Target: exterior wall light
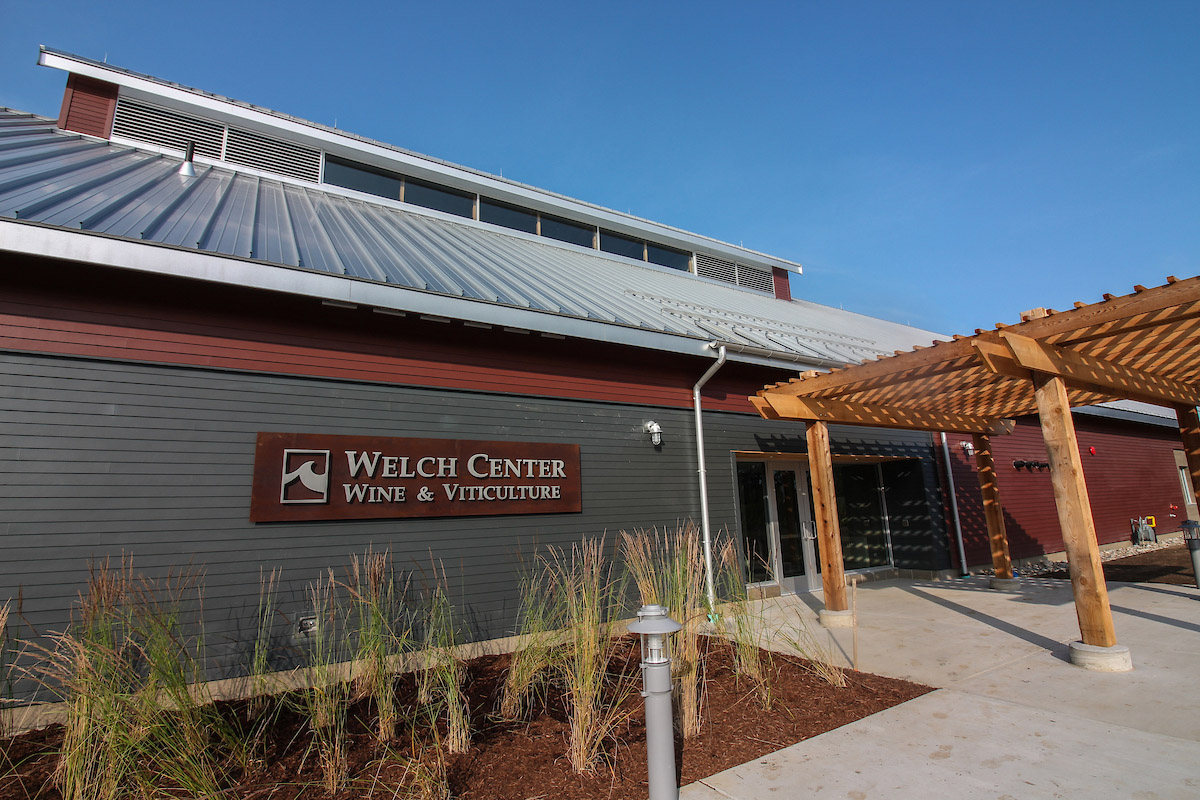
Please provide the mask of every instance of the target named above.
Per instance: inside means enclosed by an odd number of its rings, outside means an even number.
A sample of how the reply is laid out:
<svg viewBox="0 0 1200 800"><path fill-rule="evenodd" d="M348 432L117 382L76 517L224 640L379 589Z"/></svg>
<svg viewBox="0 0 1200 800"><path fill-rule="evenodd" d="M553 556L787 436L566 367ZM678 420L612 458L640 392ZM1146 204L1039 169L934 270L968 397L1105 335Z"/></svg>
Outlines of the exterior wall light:
<svg viewBox="0 0 1200 800"><path fill-rule="evenodd" d="M641 648L641 665L645 708L649 800L678 800L679 790L676 773L671 670L668 636L682 628L681 624L668 616L668 609L663 605L652 604L643 606L637 611L638 621L628 624L628 631L639 636Z"/></svg>
<svg viewBox="0 0 1200 800"><path fill-rule="evenodd" d="M968 457L972 457L975 453L975 448L973 442L965 440L959 443L964 453Z"/></svg>
<svg viewBox="0 0 1200 800"><path fill-rule="evenodd" d="M657 447L661 445L662 441L662 428L656 421L647 421L644 425L644 431L650 435L652 444Z"/></svg>
<svg viewBox="0 0 1200 800"><path fill-rule="evenodd" d="M295 634L296 638L303 639L308 639L313 637L317 633L318 627L318 621L316 616L305 616L299 618L296 623Z"/></svg>

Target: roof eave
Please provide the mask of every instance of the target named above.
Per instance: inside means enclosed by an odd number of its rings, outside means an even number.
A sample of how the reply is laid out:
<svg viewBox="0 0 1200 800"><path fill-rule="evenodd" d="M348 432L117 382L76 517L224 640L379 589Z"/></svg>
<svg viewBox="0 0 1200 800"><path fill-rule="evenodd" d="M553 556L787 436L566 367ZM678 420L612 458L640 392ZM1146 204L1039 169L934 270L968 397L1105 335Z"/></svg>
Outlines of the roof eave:
<svg viewBox="0 0 1200 800"><path fill-rule="evenodd" d="M298 295L326 301L531 331L565 337L618 344L675 354L713 358L712 339L657 331L614 323L515 307L373 282L297 267L292 267L158 243L135 241L99 233L22 220L0 219L0 251L153 274L172 276L218 284ZM729 360L788 369L802 369L820 365L797 360L792 353L729 352Z"/></svg>

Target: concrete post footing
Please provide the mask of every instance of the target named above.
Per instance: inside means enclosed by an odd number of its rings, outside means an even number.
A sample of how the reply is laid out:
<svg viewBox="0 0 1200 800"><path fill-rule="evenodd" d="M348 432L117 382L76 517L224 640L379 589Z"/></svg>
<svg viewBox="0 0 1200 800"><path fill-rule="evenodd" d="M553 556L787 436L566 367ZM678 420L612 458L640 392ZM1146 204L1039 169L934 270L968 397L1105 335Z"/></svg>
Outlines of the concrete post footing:
<svg viewBox="0 0 1200 800"><path fill-rule="evenodd" d="M1114 645L1109 647L1090 645L1080 642L1070 642L1070 662L1082 668L1096 671L1109 672L1121 672L1133 670L1131 655L1128 646Z"/></svg>
<svg viewBox="0 0 1200 800"><path fill-rule="evenodd" d="M1018 578L1006 578L992 577L990 580L990 588L994 590L1007 591L1014 591L1019 589L1021 584Z"/></svg>
<svg viewBox="0 0 1200 800"><path fill-rule="evenodd" d="M821 626L828 628L845 628L852 627L853 623L852 614L851 610L837 610L821 609L817 612Z"/></svg>

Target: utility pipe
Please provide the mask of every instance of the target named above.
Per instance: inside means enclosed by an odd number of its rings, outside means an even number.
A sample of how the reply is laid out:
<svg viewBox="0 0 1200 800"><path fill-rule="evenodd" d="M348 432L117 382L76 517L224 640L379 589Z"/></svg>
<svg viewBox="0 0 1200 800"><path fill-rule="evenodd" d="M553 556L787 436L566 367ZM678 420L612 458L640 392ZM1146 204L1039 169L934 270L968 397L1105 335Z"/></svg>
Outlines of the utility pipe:
<svg viewBox="0 0 1200 800"><path fill-rule="evenodd" d="M966 559L964 543L953 475L950 453L946 433L941 431L940 435L951 508L960 563L960 577L968 577L969 573L966 566Z"/></svg>
<svg viewBox="0 0 1200 800"><path fill-rule="evenodd" d="M711 531L707 487L701 401L701 389L726 362L727 352L725 346L713 343L708 346L717 348L718 355L716 360L692 388L695 421L698 470L702 524L703 546L706 575L706 591L711 613L715 613L716 601L712 552Z"/></svg>

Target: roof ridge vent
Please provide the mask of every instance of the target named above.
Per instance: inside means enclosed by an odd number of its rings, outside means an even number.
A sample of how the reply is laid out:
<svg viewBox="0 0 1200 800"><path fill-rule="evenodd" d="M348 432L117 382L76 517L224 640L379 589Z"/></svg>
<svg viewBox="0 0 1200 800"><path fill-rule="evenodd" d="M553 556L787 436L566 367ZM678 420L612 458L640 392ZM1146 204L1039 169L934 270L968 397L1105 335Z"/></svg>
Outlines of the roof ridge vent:
<svg viewBox="0 0 1200 800"><path fill-rule="evenodd" d="M702 276L762 292L774 293L774 286L772 273L759 268L727 260L704 253L696 252L696 274Z"/></svg>
<svg viewBox="0 0 1200 800"><path fill-rule="evenodd" d="M204 118L122 96L118 101L113 124L113 135L184 152L190 143L195 143L195 153L208 158L316 183L320 178L321 150L279 139L260 133L230 126Z"/></svg>

